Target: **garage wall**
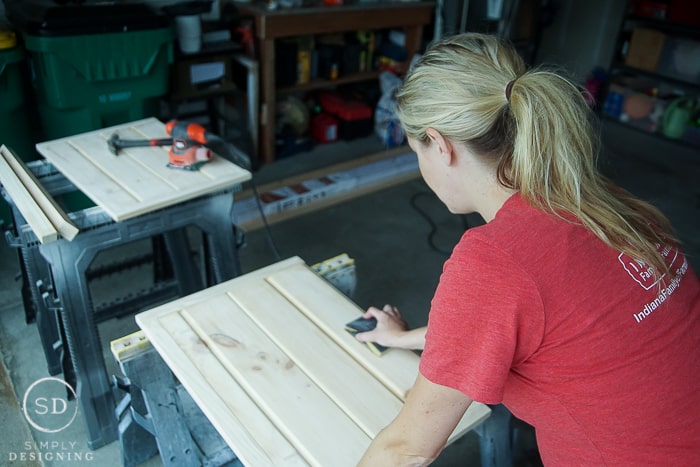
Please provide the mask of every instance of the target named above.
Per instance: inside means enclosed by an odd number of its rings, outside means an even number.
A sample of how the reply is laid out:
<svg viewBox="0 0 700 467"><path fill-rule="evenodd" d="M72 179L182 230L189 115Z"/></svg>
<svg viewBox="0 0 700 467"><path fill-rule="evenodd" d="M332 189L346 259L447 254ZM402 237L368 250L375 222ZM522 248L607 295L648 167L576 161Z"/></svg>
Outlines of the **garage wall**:
<svg viewBox="0 0 700 467"><path fill-rule="evenodd" d="M538 57L540 62L557 64L566 68L579 81L583 81L595 67L600 66L607 69L611 61L619 26L628 0L556 0L558 11L553 24L544 31Z"/></svg>

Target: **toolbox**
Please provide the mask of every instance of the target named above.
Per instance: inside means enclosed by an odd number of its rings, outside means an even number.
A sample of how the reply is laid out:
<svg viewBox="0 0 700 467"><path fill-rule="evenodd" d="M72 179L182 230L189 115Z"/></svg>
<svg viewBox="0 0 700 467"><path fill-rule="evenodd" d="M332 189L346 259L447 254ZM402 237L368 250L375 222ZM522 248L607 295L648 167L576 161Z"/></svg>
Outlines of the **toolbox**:
<svg viewBox="0 0 700 467"><path fill-rule="evenodd" d="M330 92L321 92L318 97L318 101L324 111L334 116L338 121L338 135L340 139L346 140L350 140L367 136L372 133L373 127L373 109L367 104L357 99L345 98L336 93Z"/></svg>
<svg viewBox="0 0 700 467"><path fill-rule="evenodd" d="M143 3L91 0L66 4L50 0L6 0L6 15L14 27L21 33L32 74L34 92L45 139L54 139L156 115L159 111L159 98L168 92L170 65L173 61L174 32L171 18Z"/></svg>

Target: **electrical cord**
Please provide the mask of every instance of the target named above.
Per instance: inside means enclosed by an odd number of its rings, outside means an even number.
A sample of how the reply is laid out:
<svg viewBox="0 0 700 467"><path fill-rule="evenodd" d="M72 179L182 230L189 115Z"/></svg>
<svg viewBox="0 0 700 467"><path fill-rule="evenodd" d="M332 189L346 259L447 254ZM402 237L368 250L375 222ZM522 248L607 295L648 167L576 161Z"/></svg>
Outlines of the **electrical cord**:
<svg viewBox="0 0 700 467"><path fill-rule="evenodd" d="M427 212L418 206L417 201L419 198L426 197L435 198L434 193L425 191L416 193L411 197L410 202L411 206L426 220L430 227L430 231L427 238L427 243L431 249L443 255L447 256L451 255L452 251L443 249L437 246L434 239L438 232L438 228L436 224ZM459 215L465 232L470 227L466 215Z"/></svg>
<svg viewBox="0 0 700 467"><path fill-rule="evenodd" d="M275 244L269 224L266 217L264 213L263 207L257 189L256 185L251 176L250 182L252 191L255 198L256 204L262 220L266 240L275 257L276 261L280 261L282 259L280 254Z"/></svg>
<svg viewBox="0 0 700 467"><path fill-rule="evenodd" d="M276 261L280 261L282 258L274 241L270 227L266 217L264 211L253 175L249 181L257 207L263 222L263 226L266 240L274 256ZM249 156L239 150L232 144L222 140L221 154L230 161L242 168L253 173L252 163Z"/></svg>

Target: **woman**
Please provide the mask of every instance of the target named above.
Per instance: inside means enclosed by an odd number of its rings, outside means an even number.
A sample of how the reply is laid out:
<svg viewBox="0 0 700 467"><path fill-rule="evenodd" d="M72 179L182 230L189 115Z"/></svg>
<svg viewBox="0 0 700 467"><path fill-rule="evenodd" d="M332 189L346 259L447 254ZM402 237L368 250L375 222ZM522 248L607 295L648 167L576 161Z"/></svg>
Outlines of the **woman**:
<svg viewBox="0 0 700 467"><path fill-rule="evenodd" d="M700 282L677 247L668 220L656 209L610 183L596 170L597 149L591 114L580 91L566 79L547 71L527 70L515 51L490 35L465 34L448 37L433 45L415 64L398 93L398 114L427 184L453 213L479 213L487 224L467 230L445 265L431 305L427 327L407 331L395 307L371 308L366 315L378 316L378 329L358 339L423 350L418 378L397 418L377 436L359 464L365 466L427 465L435 459L471 401L506 405L515 416L535 426L541 458L546 465L700 465L700 358Z"/></svg>

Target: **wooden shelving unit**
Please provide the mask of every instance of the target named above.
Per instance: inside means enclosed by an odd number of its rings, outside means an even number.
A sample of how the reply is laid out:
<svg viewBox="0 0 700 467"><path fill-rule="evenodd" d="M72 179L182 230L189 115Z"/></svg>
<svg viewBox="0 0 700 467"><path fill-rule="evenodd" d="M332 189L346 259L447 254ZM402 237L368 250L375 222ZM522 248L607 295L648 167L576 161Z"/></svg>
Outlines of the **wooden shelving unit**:
<svg viewBox="0 0 700 467"><path fill-rule="evenodd" d="M307 83L291 86L281 87L277 89L277 95L283 95L301 92L305 92L337 86L362 82L378 79L380 72L378 71L369 71L367 72L361 72L342 76L334 80L322 79L315 79Z"/></svg>
<svg viewBox="0 0 700 467"><path fill-rule="evenodd" d="M268 9L265 3L238 4L240 15L253 18L258 58L260 65L260 142L257 161L261 164L267 164L275 161L275 131L276 123L275 108L278 94L288 94L377 79L378 72L364 72L341 77L335 80L315 80L304 85L278 88L275 82L275 41L284 38L347 32L362 30L374 31L398 28L403 30L405 37L405 45L410 59L421 48L423 27L432 23L436 4L431 1L364 3L347 5Z"/></svg>

